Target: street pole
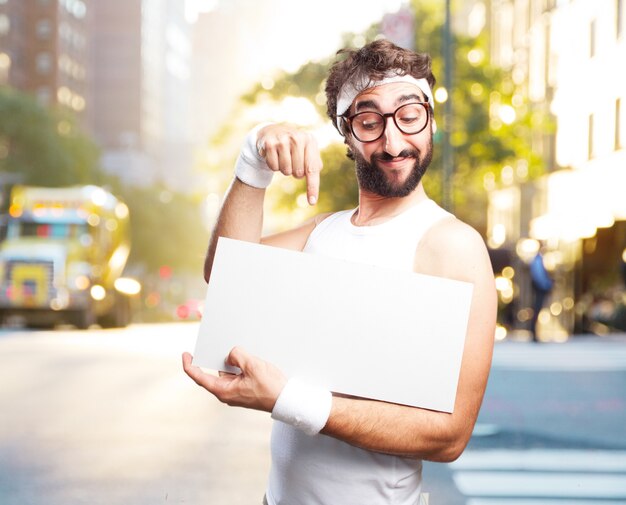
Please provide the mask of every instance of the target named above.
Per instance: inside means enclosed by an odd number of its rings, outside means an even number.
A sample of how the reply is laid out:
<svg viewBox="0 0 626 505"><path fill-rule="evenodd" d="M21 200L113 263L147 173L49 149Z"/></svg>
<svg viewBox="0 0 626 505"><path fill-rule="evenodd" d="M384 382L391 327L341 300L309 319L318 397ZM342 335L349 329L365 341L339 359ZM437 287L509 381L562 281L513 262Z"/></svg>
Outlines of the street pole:
<svg viewBox="0 0 626 505"><path fill-rule="evenodd" d="M443 38L444 54L444 86L447 92L447 98L444 103L443 140L442 160L443 164L443 179L442 183L443 191L443 207L450 212L454 212L453 189L453 153L450 139L452 127L452 81L453 67L451 25L451 0L446 0L445 5L445 17Z"/></svg>

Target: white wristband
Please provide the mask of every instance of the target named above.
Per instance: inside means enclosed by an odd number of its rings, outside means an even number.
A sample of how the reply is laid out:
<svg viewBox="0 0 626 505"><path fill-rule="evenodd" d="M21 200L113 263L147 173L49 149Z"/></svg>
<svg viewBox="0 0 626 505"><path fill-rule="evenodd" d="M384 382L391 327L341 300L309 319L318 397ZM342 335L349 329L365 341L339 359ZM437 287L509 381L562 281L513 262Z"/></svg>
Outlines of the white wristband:
<svg viewBox="0 0 626 505"><path fill-rule="evenodd" d="M264 158L259 155L257 144L257 135L259 130L271 123L262 123L253 128L247 135L242 146L240 153L235 165L235 175L239 180L252 187L263 189L269 186L272 180L274 172L270 170Z"/></svg>
<svg viewBox="0 0 626 505"><path fill-rule="evenodd" d="M324 427L329 418L332 405L332 394L325 389L308 384L296 378L290 378L280 394L272 411L271 418L291 425L310 435L318 434Z"/></svg>

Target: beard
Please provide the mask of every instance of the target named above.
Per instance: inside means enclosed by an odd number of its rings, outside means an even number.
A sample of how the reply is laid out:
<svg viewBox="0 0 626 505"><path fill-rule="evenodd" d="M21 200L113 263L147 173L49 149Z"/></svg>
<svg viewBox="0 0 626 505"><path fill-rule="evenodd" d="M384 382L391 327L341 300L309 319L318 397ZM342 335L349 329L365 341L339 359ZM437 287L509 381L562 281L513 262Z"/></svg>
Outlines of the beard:
<svg viewBox="0 0 626 505"><path fill-rule="evenodd" d="M427 169L432 159L433 145L431 139L424 153L416 149L404 149L398 156L394 157L385 152L372 155L370 162L366 161L364 157L356 150L353 150L356 166L356 173L358 182L361 189L372 193L382 197L406 197L416 189ZM402 182L397 184L389 180L383 169L378 165L378 161L389 161L401 157L414 159L414 165L406 179Z"/></svg>

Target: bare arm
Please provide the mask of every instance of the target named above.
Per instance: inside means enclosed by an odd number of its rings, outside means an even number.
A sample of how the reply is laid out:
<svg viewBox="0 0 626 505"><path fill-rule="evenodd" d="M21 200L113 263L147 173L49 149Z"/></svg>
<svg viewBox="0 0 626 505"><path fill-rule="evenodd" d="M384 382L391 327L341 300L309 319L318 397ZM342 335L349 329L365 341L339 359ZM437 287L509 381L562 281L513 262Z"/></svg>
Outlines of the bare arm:
<svg viewBox="0 0 626 505"><path fill-rule="evenodd" d="M204 280L209 281L211 271L217 243L219 237L228 237L253 242L260 242L263 222L263 204L266 190L250 187L235 177L226 195L215 226L210 239L204 266Z"/></svg>
<svg viewBox="0 0 626 505"><path fill-rule="evenodd" d="M432 251L434 260L425 269L428 273L472 282L474 286L471 308L454 410L452 414L438 412L386 403L334 396L330 418L322 432L365 449L404 456L437 461L452 461L461 454L468 442L478 415L487 382L492 356L497 302L491 265L481 238L475 232L459 222L447 223L443 233L455 233L451 240L445 240L446 248L434 247Z"/></svg>
<svg viewBox="0 0 626 505"><path fill-rule="evenodd" d="M451 414L376 401L338 396L333 396L331 413L322 433L362 448L384 453L437 461L452 461L461 454L470 438L480 407L486 386L491 362L495 326L496 306L495 288L490 262L482 240L475 231L454 219L439 230L433 241L426 241L424 256L431 259L416 266L417 271L467 281L474 284L473 296L454 410ZM197 383L211 392L221 401L231 405L263 410L271 412L278 396L287 379L275 367L236 348L228 360L233 362L233 355L243 372L239 376L216 378L191 365L191 357L187 354L183 359L185 370Z"/></svg>
<svg viewBox="0 0 626 505"><path fill-rule="evenodd" d="M314 221L292 230L262 239L263 215L263 207L266 189L249 186L236 177L229 188L210 239L204 265L204 279L209 282L217 241L220 236L293 249L301 249L314 226ZM261 153L264 157L270 170L298 178L306 177L309 202L313 205L317 200L319 185L319 174L322 167L321 160L315 139L309 134L288 125L269 125L259 130L257 145L262 145Z"/></svg>

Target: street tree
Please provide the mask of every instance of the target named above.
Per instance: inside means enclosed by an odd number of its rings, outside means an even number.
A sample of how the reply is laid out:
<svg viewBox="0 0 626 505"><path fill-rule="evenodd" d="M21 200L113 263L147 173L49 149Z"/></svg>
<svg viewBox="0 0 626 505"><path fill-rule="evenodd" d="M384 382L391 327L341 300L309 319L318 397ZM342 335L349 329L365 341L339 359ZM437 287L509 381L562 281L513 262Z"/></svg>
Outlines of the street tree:
<svg viewBox="0 0 626 505"><path fill-rule="evenodd" d="M544 161L540 151L536 149L533 140L551 133L555 127L548 114L534 107L505 70L494 67L489 61L487 35L484 30L476 36L453 32L454 72L452 89L446 91L453 108L451 135L454 162L452 179L444 181L442 166L442 103L436 104L435 116L440 128L435 135L435 146L433 159L425 185L428 193L437 201L441 201L444 183L451 186L456 215L484 233L486 226L487 190L509 180L512 172L518 181L530 180L544 174ZM248 107L269 99L279 101L288 95L306 97L316 106L321 116L325 116L324 81L330 63L330 59L317 62L309 62L293 73L279 73L271 86L259 84L241 98ZM356 193L347 189L353 185L353 166L336 145L330 145L323 151L324 169L319 206L315 211L337 210L356 203ZM443 86L443 10L439 2L413 1L415 25L415 48L431 55L433 70L439 80L435 89ZM379 36L379 27L375 24L363 35L348 34L344 38L344 46L360 45ZM291 185L290 191L276 198L276 210L286 210L292 203L294 197L305 192L304 185Z"/></svg>
<svg viewBox="0 0 626 505"><path fill-rule="evenodd" d="M131 252L130 263L139 267L146 272L156 272L163 265L169 265L177 271L201 271L206 238L201 216L199 197L170 191L161 186L137 187L128 186L115 177L102 171L99 167L99 151L95 144L82 130L70 113L61 109L44 108L32 96L8 87L0 87L0 173L8 184L18 182L22 184L53 187L82 184L95 184L105 186L129 205L131 224Z"/></svg>
<svg viewBox="0 0 626 505"><path fill-rule="evenodd" d="M156 273L164 264L171 268L175 274L196 273L202 271L206 241L206 230L202 222L200 196L173 191L159 184L143 187L122 184L109 178L109 185L115 194L120 196L128 206L131 223L131 254L128 261L147 273Z"/></svg>
<svg viewBox="0 0 626 505"><path fill-rule="evenodd" d="M83 133L70 113L60 109L51 109L43 107L32 96L9 87L3 86L0 90L0 173L15 174L11 179L26 184L48 186L60 186L98 182L98 150L95 144Z"/></svg>

